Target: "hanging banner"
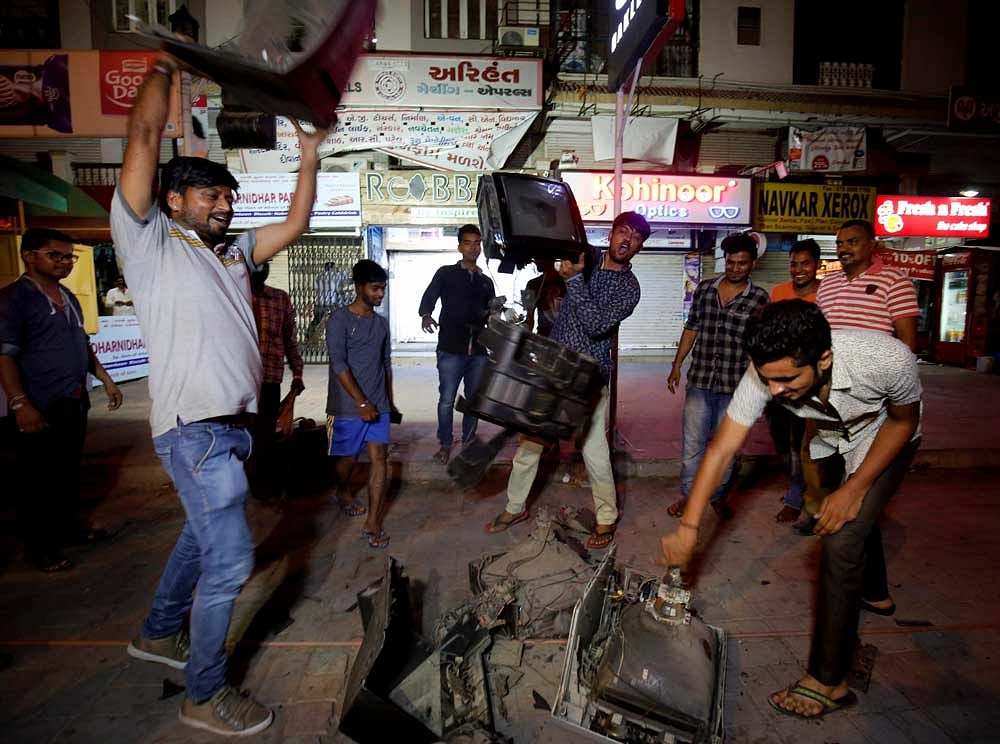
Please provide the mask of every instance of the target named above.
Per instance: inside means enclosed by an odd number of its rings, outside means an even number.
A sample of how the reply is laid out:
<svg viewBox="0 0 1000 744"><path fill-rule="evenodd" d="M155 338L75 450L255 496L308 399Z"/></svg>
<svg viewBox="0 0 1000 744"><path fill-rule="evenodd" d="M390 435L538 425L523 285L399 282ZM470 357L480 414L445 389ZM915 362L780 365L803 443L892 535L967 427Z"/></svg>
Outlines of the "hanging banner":
<svg viewBox="0 0 1000 744"><path fill-rule="evenodd" d="M286 218L290 203L295 190L297 174L287 173L235 173L240 186L234 202L234 214L231 224L232 228L249 228L282 221ZM317 193L310 220L310 228L355 228L361 226L360 195L360 183L358 173L317 173Z"/></svg>
<svg viewBox="0 0 1000 744"><path fill-rule="evenodd" d="M91 338L91 345L97 358L115 383L146 377L149 373L149 358L137 317L131 316L103 316L99 318L99 332Z"/></svg>
<svg viewBox="0 0 1000 744"><path fill-rule="evenodd" d="M57 54L48 57L42 64L0 64L0 125L35 125L48 127L63 134L73 133L70 101L69 56L65 54Z"/></svg>
<svg viewBox="0 0 1000 744"><path fill-rule="evenodd" d="M754 230L766 232L784 232L826 234L835 234L842 223L850 219L862 219L873 221L875 208L876 188L835 185L818 185L771 183L764 183L758 186L755 201Z"/></svg>
<svg viewBox="0 0 1000 744"><path fill-rule="evenodd" d="M693 300L693 296L696 289L701 280L701 276L702 258L700 253L687 253L684 258L683 317L688 318Z"/></svg>
<svg viewBox="0 0 1000 744"><path fill-rule="evenodd" d="M750 179L652 173L627 172L623 174L622 191L622 211L635 211L651 222L660 223L742 225L750 224ZM562 180L570 186L585 222L613 222L614 174L605 172L562 172Z"/></svg>
<svg viewBox="0 0 1000 744"><path fill-rule="evenodd" d="M877 254L886 266L896 268L913 280L934 281L935 275L936 250L909 251L900 251L888 249L884 249Z"/></svg>
<svg viewBox="0 0 1000 744"><path fill-rule="evenodd" d="M335 128L319 148L321 157L332 153L375 149L426 166L447 171L494 170L502 168L538 113L531 111L489 112L481 111L383 111L368 109L342 112ZM300 156L298 139L292 126L286 119L278 117L277 122L277 148L273 150L240 150L240 164L245 172L268 172L297 170Z"/></svg>
<svg viewBox="0 0 1000 744"><path fill-rule="evenodd" d="M808 131L794 127L789 127L789 171L841 172L864 171L867 166L866 156L867 150L866 127L827 127L814 131Z"/></svg>
<svg viewBox="0 0 1000 744"><path fill-rule="evenodd" d="M876 233L881 236L891 236L985 238L989 235L991 200L986 198L900 196L879 196L876 205Z"/></svg>
<svg viewBox="0 0 1000 744"><path fill-rule="evenodd" d="M341 106L347 108L391 107L396 108L481 108L509 110L540 110L542 103L542 67L540 59L520 57L464 57L409 55L367 54L359 57L341 100Z"/></svg>
<svg viewBox="0 0 1000 744"><path fill-rule="evenodd" d="M101 113L105 115L126 116L130 113L135 103L139 88L153 66L158 53L139 51L102 51L99 54Z"/></svg>
<svg viewBox="0 0 1000 744"><path fill-rule="evenodd" d="M678 124L678 119L645 117L631 117L626 121L623 142L623 158L641 160L669 165L673 163ZM595 161L615 159L615 137L614 132L615 116L591 116L594 157Z"/></svg>

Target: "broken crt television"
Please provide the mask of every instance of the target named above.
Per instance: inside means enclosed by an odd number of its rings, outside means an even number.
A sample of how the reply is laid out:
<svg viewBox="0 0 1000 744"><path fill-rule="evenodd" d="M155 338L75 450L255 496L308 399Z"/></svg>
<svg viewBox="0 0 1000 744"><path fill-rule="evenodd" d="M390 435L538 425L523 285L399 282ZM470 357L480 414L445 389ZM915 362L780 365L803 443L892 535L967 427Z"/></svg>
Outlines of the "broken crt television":
<svg viewBox="0 0 1000 744"><path fill-rule="evenodd" d="M484 253L487 259L494 259L500 262L499 272L512 273L537 258L577 260L580 253L588 248L585 229L574 197L568 185L560 181L524 174L497 172L479 177L477 200Z"/></svg>
<svg viewBox="0 0 1000 744"><path fill-rule="evenodd" d="M478 339L487 350L488 358L477 388L467 399L460 397L455 404L459 411L472 413L480 418L521 433L550 438L571 438L589 424L589 418L603 381L599 365L593 357L578 353L555 341L530 332L523 326L507 322L492 315Z"/></svg>
<svg viewBox="0 0 1000 744"><path fill-rule="evenodd" d="M556 721L593 741L635 744L720 744L723 737L723 709L726 661L726 638L723 630L707 625L688 611L690 593L682 587L679 570L673 569L663 580L640 576L628 570L615 570L614 547L603 560L574 609L559 690L551 711Z"/></svg>

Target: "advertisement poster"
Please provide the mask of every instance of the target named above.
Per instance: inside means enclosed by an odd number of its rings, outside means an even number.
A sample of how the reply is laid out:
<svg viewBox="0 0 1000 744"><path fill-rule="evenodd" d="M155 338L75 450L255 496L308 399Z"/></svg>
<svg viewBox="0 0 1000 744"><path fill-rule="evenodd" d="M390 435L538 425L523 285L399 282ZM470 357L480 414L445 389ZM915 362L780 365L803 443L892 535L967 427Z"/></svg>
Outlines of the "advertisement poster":
<svg viewBox="0 0 1000 744"><path fill-rule="evenodd" d="M240 185L234 204L233 228L249 228L282 221L286 218L297 180L297 174L287 173L246 173L235 174ZM317 197L312 212L310 228L355 228L361 226L360 189L359 173L340 173L332 172L317 174Z"/></svg>
<svg viewBox="0 0 1000 744"><path fill-rule="evenodd" d="M683 316L686 320L689 315L695 290L701 279L701 270L702 262L700 253L687 253L684 259L684 287Z"/></svg>
<svg viewBox="0 0 1000 744"><path fill-rule="evenodd" d="M903 196L879 196L876 205L877 220L875 225L877 235L896 237L943 237L988 238L992 200L985 198Z"/></svg>
<svg viewBox="0 0 1000 744"><path fill-rule="evenodd" d="M754 230L766 232L811 233L816 234L835 234L842 223L849 219L863 219L874 222L876 188L835 185L817 185L765 183L759 186L755 197L756 209L754 220Z"/></svg>
<svg viewBox="0 0 1000 744"><path fill-rule="evenodd" d="M750 222L751 183L749 179L653 173L628 173L623 174L622 189L622 211L634 211L642 215L650 222L667 222L693 224L746 225ZM564 172L562 178L571 188L585 222L613 222L615 174L606 172Z"/></svg>
<svg viewBox="0 0 1000 744"><path fill-rule="evenodd" d="M152 68L156 57L156 52L133 51L102 51L99 54L101 112L105 115L127 116L133 108L140 86Z"/></svg>
<svg viewBox="0 0 1000 744"><path fill-rule="evenodd" d="M343 111L340 115L335 129L318 149L321 157L330 153L376 149L421 165L447 171L490 170L502 168L537 114L532 111L383 111L368 109ZM292 126L286 119L278 117L277 122L277 148L273 150L240 150L241 168L247 172L267 172L297 170L300 156L298 139Z"/></svg>
<svg viewBox="0 0 1000 744"><path fill-rule="evenodd" d="M865 171L867 163L867 140L865 127L827 127L814 131L809 131L790 126L789 131L789 171L842 172Z"/></svg>
<svg viewBox="0 0 1000 744"><path fill-rule="evenodd" d="M884 249L877 254L885 265L898 269L912 280L933 281L935 273L936 251L932 250L906 251L898 251L890 249Z"/></svg>
<svg viewBox="0 0 1000 744"><path fill-rule="evenodd" d="M41 64L0 64L0 125L21 125L46 126L60 133L73 133L70 99L69 72L69 56L65 54L56 54L49 57Z"/></svg>
<svg viewBox="0 0 1000 744"><path fill-rule="evenodd" d="M115 382L132 380L148 376L149 372L149 360L137 317L133 316L103 316L99 318L99 332L91 338L91 345L97 358Z"/></svg>

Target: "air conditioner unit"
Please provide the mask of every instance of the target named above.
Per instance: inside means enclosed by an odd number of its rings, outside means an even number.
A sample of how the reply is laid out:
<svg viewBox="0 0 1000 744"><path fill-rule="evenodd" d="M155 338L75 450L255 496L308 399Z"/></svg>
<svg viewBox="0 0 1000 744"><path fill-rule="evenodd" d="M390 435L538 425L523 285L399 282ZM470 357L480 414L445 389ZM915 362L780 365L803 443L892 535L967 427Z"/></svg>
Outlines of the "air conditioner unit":
<svg viewBox="0 0 1000 744"><path fill-rule="evenodd" d="M536 47L540 46L540 29L536 27L508 26L500 26L498 30L500 46L517 47Z"/></svg>

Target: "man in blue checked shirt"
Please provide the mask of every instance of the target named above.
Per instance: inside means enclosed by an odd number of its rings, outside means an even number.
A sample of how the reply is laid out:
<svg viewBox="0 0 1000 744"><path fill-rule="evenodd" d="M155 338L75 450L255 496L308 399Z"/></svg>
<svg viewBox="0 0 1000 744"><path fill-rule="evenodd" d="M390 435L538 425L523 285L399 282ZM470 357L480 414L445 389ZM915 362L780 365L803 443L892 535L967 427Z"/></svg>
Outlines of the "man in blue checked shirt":
<svg viewBox="0 0 1000 744"><path fill-rule="evenodd" d="M632 314L640 299L640 285L631 268L631 260L641 249L651 230L645 218L634 212L624 212L615 218L609 238L609 246L595 261L595 268L588 279L583 276L585 257L582 253L577 262L562 261L558 269L566 284L566 293L551 332L551 338L574 351L596 358L606 383L611 376L611 344L619 325ZM605 426L608 403L608 389L605 385L595 407L582 449L582 453L594 498L597 523L588 541L588 548L605 549L613 541L618 512L615 487ZM486 526L487 533L497 533L529 518L526 503L545 445L545 440L524 436L514 457L507 492L506 509Z"/></svg>

